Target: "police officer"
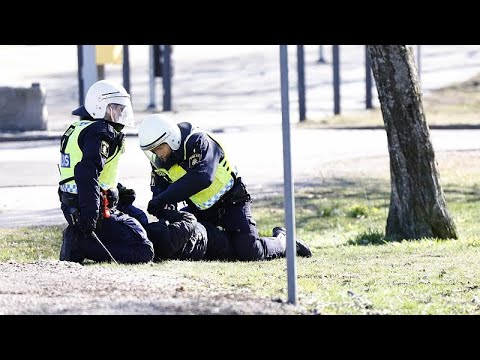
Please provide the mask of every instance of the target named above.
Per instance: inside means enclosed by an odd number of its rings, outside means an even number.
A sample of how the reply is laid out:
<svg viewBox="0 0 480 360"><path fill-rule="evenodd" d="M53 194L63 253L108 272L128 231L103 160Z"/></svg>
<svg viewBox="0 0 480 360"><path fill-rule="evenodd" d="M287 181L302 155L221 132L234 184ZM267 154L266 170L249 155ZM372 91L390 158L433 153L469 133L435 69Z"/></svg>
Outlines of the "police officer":
<svg viewBox="0 0 480 360"><path fill-rule="evenodd" d="M125 125L133 126L133 114L130 96L122 86L107 80L102 80L93 84L87 92L84 105L71 113L82 118L68 127L61 140L61 154L59 192L62 210L69 225L64 231L59 260L81 262L85 259L97 261L110 261L112 257L119 263L143 263L153 260L153 246L140 222L131 216L116 209L117 201L124 210L131 210L141 221L146 221L146 215L132 205L135 195L134 191L118 184L119 173L118 169L119 161L125 150L125 145L123 129Z"/></svg>
<svg viewBox="0 0 480 360"><path fill-rule="evenodd" d="M220 143L210 134L197 128L187 122L178 123L160 114L148 115L142 122L138 131L140 146L152 165L151 189L154 196L148 205L147 211L155 216L170 203L175 205L179 202L186 201L188 205L185 209L195 215L200 222L205 221L223 229L227 234L232 243L236 258L243 261L271 259L285 255L286 245L285 237L279 236L263 238L259 237L255 222L252 217L250 205L250 196L235 167L230 162ZM301 256L310 256L311 252L305 244L297 240L297 253Z"/></svg>

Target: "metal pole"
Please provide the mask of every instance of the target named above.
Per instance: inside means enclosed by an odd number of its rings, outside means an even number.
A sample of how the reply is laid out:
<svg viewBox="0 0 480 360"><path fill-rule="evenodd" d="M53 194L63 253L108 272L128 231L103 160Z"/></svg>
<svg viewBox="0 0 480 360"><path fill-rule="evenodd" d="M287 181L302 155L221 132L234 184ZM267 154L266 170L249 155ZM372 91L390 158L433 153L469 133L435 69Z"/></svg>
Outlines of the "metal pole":
<svg viewBox="0 0 480 360"><path fill-rule="evenodd" d="M290 142L290 132L288 84L288 56L287 45L280 45L281 90L282 120L283 148L284 170L285 215L287 244L286 254L287 258L288 288L288 303L297 304L296 275L296 255L295 232L295 203L292 176Z"/></svg>
<svg viewBox="0 0 480 360"><path fill-rule="evenodd" d="M334 99L334 114L336 115L340 114L340 75L339 52L339 45L333 45L332 49L333 71L333 77Z"/></svg>
<svg viewBox="0 0 480 360"><path fill-rule="evenodd" d="M304 56L304 45L297 45L297 61L298 83L298 91L299 111L299 115L300 121L306 120L306 100L305 79Z"/></svg>
<svg viewBox="0 0 480 360"><path fill-rule="evenodd" d="M129 50L128 45L123 45L123 86L126 90L129 94L130 92L130 73L129 54Z"/></svg>
<svg viewBox="0 0 480 360"><path fill-rule="evenodd" d="M149 90L150 97L149 104L147 108L149 110L156 110L156 80L154 70L154 49L153 47L157 45L150 45L149 48Z"/></svg>
<svg viewBox="0 0 480 360"><path fill-rule="evenodd" d="M326 61L324 57L324 45L319 45L319 58L317 62L320 63L325 64L326 62Z"/></svg>
<svg viewBox="0 0 480 360"><path fill-rule="evenodd" d="M78 74L79 94L79 106L82 106L84 103L84 97L85 95L82 76L83 60L83 49L82 45L77 45L77 50L78 70Z"/></svg>
<svg viewBox="0 0 480 360"><path fill-rule="evenodd" d="M83 89L88 91L88 90L98 79L97 69L96 62L96 50L95 45L82 45L83 48L82 53L82 73Z"/></svg>
<svg viewBox="0 0 480 360"><path fill-rule="evenodd" d="M373 108L372 101L372 76L371 61L369 53L367 46L365 46L365 66L366 88L366 109L371 109Z"/></svg>
<svg viewBox="0 0 480 360"><path fill-rule="evenodd" d="M172 111L171 98L171 45L163 45L163 63L162 72L163 94L163 111Z"/></svg>

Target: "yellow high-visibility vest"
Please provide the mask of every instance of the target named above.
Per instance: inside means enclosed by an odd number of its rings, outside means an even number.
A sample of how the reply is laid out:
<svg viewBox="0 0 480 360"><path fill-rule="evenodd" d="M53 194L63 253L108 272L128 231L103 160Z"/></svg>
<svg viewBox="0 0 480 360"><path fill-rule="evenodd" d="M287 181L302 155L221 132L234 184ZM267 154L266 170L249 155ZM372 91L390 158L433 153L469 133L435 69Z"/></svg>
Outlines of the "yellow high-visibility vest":
<svg viewBox="0 0 480 360"><path fill-rule="evenodd" d="M74 170L77 163L81 161L83 157L83 153L78 144L78 138L81 132L96 121L81 120L73 123L67 130L62 138L61 149L61 161L59 166L60 172L60 190L77 195L78 191L74 176ZM104 190L112 189L117 187L119 176L119 164L120 156L125 150L125 141L115 151L111 156L107 158L103 169L100 173L98 181L101 188Z"/></svg>
<svg viewBox="0 0 480 360"><path fill-rule="evenodd" d="M228 160L226 154L217 167L213 182L210 186L191 196L190 199L198 209L203 210L207 209L214 205L225 193L233 187L237 174L236 167L231 165ZM175 182L186 174L186 172L179 164L175 164L168 169L162 168L155 169L156 173L171 183ZM186 145L188 140L192 135L202 131L194 130L187 137L184 142L184 160L187 160L186 155ZM212 135L207 132L205 132L209 137L219 145L222 150L223 149L220 143L212 137ZM155 161L151 162L155 164Z"/></svg>

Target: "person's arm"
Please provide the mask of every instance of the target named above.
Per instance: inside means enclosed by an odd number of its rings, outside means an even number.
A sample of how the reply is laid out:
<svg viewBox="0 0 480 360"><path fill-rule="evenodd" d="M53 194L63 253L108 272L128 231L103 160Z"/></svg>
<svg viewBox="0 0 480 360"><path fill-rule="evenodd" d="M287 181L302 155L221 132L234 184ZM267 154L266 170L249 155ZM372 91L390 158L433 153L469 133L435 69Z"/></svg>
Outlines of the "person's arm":
<svg viewBox="0 0 480 360"><path fill-rule="evenodd" d="M217 167L223 154L222 150L215 141L214 141L205 133L199 133L191 136L186 146L186 174L178 180L172 184L164 191L160 195L163 200L167 203L177 203L186 200L193 195L201 191L211 185L213 181Z"/></svg>
<svg viewBox="0 0 480 360"><path fill-rule="evenodd" d="M156 174L155 169L152 164L151 166L152 168L151 173L151 177L150 186L152 194L152 198L158 195L164 191L168 188L170 184L163 178Z"/></svg>
<svg viewBox="0 0 480 360"><path fill-rule="evenodd" d="M100 202L100 187L98 181L99 174L104 168L106 159L108 158L110 149L113 145L113 138L104 127L100 126L95 123L84 130L79 139L79 145L83 153L82 160L75 165L74 174L78 192L78 199L80 214L83 222L88 222L90 227L95 226L99 216Z"/></svg>

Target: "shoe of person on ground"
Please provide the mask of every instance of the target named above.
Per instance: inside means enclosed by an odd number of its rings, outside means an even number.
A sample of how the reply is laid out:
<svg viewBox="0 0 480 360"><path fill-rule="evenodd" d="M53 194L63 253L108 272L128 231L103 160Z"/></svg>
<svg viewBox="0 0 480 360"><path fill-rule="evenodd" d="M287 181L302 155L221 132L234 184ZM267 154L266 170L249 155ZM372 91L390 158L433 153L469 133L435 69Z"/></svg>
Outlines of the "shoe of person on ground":
<svg viewBox="0 0 480 360"><path fill-rule="evenodd" d="M312 253L310 249L303 241L298 238L296 238L296 249L297 255L304 257L308 257L312 256ZM276 238L279 234L283 234L286 238L286 229L283 227L274 227L272 231L272 236Z"/></svg>
<svg viewBox="0 0 480 360"><path fill-rule="evenodd" d="M81 253L79 246L79 240L80 242L79 236L81 236L78 230L74 229L71 225L64 229L63 234L62 244L60 252L59 261L68 261L73 262L82 263L85 258Z"/></svg>

